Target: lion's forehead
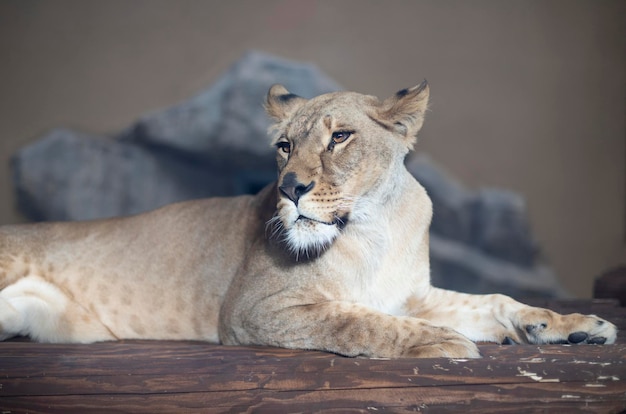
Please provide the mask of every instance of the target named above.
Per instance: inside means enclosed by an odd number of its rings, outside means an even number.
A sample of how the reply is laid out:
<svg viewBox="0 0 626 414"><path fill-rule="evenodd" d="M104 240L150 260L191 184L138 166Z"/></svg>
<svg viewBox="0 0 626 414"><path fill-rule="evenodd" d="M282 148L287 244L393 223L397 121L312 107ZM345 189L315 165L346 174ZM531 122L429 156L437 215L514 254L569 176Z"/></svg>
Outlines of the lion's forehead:
<svg viewBox="0 0 626 414"><path fill-rule="evenodd" d="M305 139L315 136L325 135L336 128L345 129L356 129L368 119L368 112L375 103L373 97L349 92L339 92L318 97L309 101L293 115L287 124L285 132L287 136L293 139Z"/></svg>

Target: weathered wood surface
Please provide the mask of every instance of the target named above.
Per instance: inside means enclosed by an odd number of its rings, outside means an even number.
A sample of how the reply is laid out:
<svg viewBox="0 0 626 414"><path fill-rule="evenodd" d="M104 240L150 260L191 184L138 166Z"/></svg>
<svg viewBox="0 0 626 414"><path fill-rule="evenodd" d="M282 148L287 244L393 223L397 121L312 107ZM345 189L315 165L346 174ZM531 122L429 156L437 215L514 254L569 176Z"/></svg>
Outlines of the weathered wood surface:
<svg viewBox="0 0 626 414"><path fill-rule="evenodd" d="M567 302L537 303L561 311L595 313L616 323L621 329L617 344L608 346L590 345L509 346L481 345L482 359L420 359L378 360L346 358L327 353L254 347L226 347L197 342L181 342L127 341L86 345L55 345L16 341L0 343L0 413L136 412L140 413L185 412L386 412L479 412L483 413L530 412L577 412L620 413L626 409L626 310L609 301L571 301Z"/></svg>

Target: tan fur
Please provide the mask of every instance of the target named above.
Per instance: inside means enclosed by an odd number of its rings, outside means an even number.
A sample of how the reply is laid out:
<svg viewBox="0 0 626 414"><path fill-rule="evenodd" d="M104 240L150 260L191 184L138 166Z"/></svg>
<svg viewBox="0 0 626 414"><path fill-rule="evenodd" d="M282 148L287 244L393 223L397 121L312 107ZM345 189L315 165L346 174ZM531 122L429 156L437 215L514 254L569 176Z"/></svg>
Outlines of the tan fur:
<svg viewBox="0 0 626 414"><path fill-rule="evenodd" d="M1 227L0 233L0 340L16 335L29 335L35 340L53 342L88 342L126 338L173 339L197 339L228 344L254 344L329 351L349 356L390 357L478 357L475 341L535 343L573 342L612 343L616 337L616 326L593 315L560 315L547 310L526 306L502 295L468 295L430 287L428 248L428 229L432 213L428 195L402 165L423 122L429 91L426 83L402 91L381 102L374 97L348 92L331 93L309 100L293 95L280 85L270 89L265 108L276 123L273 128L279 174L278 181L254 196L184 202L132 217L81 223L56 223Z"/></svg>

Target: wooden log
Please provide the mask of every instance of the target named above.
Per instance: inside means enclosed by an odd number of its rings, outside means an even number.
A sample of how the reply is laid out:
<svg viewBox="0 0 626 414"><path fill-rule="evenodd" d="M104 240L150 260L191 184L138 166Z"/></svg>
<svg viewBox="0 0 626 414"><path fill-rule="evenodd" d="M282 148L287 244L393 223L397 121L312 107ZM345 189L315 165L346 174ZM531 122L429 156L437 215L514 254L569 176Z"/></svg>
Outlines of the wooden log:
<svg viewBox="0 0 626 414"><path fill-rule="evenodd" d="M313 412L317 411L360 412L447 412L454 411L494 413L529 411L572 412L583 408L590 412L620 412L626 409L626 310L609 301L549 302L553 310L594 312L617 323L621 330L615 345L480 345L482 359L363 359L347 358L327 353L259 347L228 347L188 341L121 341L86 345L70 344L41 344L18 340L0 343L0 413L71 412L233 412Z"/></svg>

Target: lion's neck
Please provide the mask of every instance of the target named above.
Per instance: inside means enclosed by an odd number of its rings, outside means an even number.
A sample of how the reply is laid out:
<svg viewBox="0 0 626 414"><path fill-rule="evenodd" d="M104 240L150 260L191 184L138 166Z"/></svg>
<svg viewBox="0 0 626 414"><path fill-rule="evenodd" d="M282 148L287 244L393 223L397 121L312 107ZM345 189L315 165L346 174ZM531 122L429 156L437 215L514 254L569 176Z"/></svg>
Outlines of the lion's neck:
<svg viewBox="0 0 626 414"><path fill-rule="evenodd" d="M431 204L423 188L408 173L398 184L396 196L383 205L373 206L367 214L368 220L351 221L331 248L321 257L317 264L320 273L351 287L350 292L342 292L343 299L367 304L384 312L392 314L398 312L406 299L412 292L427 288L429 284L428 241L427 233L431 216ZM404 286L399 291L396 286Z"/></svg>
<svg viewBox="0 0 626 414"><path fill-rule="evenodd" d="M416 234L426 234L432 214L431 202L422 186L403 168L393 180L394 185L384 184L383 187L392 189L389 193L364 198L356 208L356 217L351 217L350 222L346 227L331 249L336 247L342 257L353 257L357 263L362 263L363 273L370 274L377 274L382 266L386 266L389 258L398 254L397 252L408 255L416 254L421 247L420 243L414 242ZM376 203L376 199L385 201Z"/></svg>

